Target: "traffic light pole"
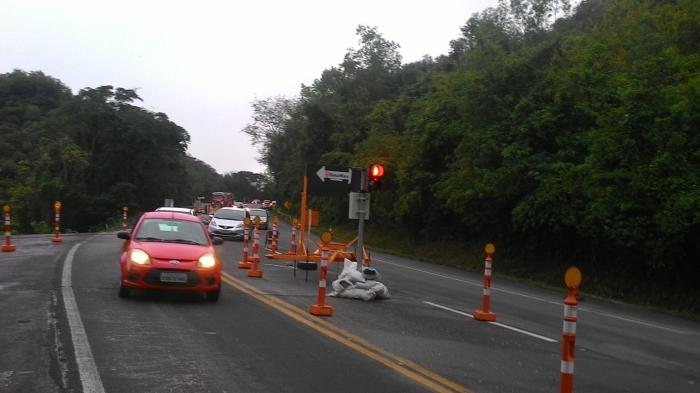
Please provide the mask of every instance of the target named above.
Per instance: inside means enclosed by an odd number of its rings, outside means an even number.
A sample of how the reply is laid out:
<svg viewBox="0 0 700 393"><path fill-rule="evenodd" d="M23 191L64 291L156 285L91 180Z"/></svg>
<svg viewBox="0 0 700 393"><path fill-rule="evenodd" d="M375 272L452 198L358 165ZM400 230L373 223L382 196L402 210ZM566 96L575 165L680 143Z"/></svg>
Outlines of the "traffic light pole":
<svg viewBox="0 0 700 393"><path fill-rule="evenodd" d="M361 174L360 191L358 195L358 239L356 247L357 270L361 272L364 264L364 249L363 245L364 237L364 225L366 209L366 198L368 191L368 178L367 169L362 169Z"/></svg>

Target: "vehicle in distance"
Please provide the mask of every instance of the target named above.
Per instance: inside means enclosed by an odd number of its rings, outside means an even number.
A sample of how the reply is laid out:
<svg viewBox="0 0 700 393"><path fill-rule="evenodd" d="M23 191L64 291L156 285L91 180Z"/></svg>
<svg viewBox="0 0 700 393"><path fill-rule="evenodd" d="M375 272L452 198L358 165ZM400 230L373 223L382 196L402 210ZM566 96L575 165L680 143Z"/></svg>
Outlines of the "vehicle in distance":
<svg viewBox="0 0 700 393"><path fill-rule="evenodd" d="M157 211L144 213L137 222L132 233L125 231L118 232L118 237L125 240L120 254L120 269L121 275L119 296L125 298L130 296L133 289L172 290L194 292L203 292L208 300L217 301L220 293L222 264L213 246L223 244L223 239L216 237L210 238L205 227L197 217L189 214Z"/></svg>
<svg viewBox="0 0 700 393"><path fill-rule="evenodd" d="M255 222L255 216L260 217L259 229L263 230L267 230L268 228L269 214L267 209L261 208L249 208L248 210L252 221Z"/></svg>
<svg viewBox="0 0 700 393"><path fill-rule="evenodd" d="M212 204L215 208L222 207L229 207L233 206L234 200L232 192L212 192Z"/></svg>
<svg viewBox="0 0 700 393"><path fill-rule="evenodd" d="M246 217L251 218L248 210L235 207L223 207L216 211L210 221L208 227L208 232L213 236L217 236L229 238L243 238L243 221Z"/></svg>
<svg viewBox="0 0 700 393"><path fill-rule="evenodd" d="M271 208L271 201L269 200L263 200L262 205L263 208L267 209Z"/></svg>
<svg viewBox="0 0 700 393"><path fill-rule="evenodd" d="M196 215L196 211L194 209L181 207L160 207L155 210L157 211L162 211L175 212L193 215Z"/></svg>

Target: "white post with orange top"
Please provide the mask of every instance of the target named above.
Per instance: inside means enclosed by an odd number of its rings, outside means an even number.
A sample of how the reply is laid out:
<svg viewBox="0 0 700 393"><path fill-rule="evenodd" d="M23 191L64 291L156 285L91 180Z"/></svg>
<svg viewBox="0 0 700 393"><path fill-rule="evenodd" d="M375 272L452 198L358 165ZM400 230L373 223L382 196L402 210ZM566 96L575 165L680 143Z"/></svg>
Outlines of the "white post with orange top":
<svg viewBox="0 0 700 393"><path fill-rule="evenodd" d="M581 273L579 269L575 267L570 267L565 274L565 282L568 289L568 293L565 299L563 324L562 343L562 349L560 373L561 377L560 382L560 393L573 393L573 387L574 368L575 358L575 344L577 316L577 301L576 294L581 281Z"/></svg>

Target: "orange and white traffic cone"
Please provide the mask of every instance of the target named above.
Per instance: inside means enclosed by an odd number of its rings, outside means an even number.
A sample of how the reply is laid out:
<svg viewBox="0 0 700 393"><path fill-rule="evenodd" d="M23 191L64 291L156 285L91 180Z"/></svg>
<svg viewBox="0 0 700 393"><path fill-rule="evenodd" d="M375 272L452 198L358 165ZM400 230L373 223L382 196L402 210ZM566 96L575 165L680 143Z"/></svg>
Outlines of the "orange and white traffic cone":
<svg viewBox="0 0 700 393"><path fill-rule="evenodd" d="M330 306L325 304L326 284L328 266L327 268L328 255L328 251L323 249L322 254L320 271L319 284L319 288L318 292L317 303L311 306L310 311L311 315L322 316L332 316L333 312L333 308Z"/></svg>
<svg viewBox="0 0 700 393"><path fill-rule="evenodd" d="M248 256L249 244L248 246L249 238L249 227L246 219L243 228L244 233L243 242L243 253L242 260L238 262L238 267L242 269L250 269L252 266L251 260L250 262Z"/></svg>
<svg viewBox="0 0 700 393"><path fill-rule="evenodd" d="M122 211L123 209L122 226L122 230L125 231L128 229L128 223L127 216L128 208L127 206L123 206Z"/></svg>
<svg viewBox="0 0 700 393"><path fill-rule="evenodd" d="M490 300L492 265L492 255L495 248L490 242L486 247L487 255L485 259L483 297L482 309L474 312L474 319L484 321L496 321L496 314L490 311Z"/></svg>
<svg viewBox="0 0 700 393"><path fill-rule="evenodd" d="M258 267L260 260L258 253L259 253L259 239L260 235L259 224L256 220L255 226L253 246L252 267L248 272L246 276L256 278L261 278L263 274Z"/></svg>
<svg viewBox="0 0 700 393"><path fill-rule="evenodd" d="M62 239L60 233L60 213L61 205L60 201L56 201L54 205L55 217L54 233L54 237L52 238L52 242L54 243L58 243L62 242Z"/></svg>
<svg viewBox="0 0 700 393"><path fill-rule="evenodd" d="M277 223L273 221L272 232L271 249L273 253L276 253L277 249Z"/></svg>
<svg viewBox="0 0 700 393"><path fill-rule="evenodd" d="M577 317L577 306L578 302L576 296L581 279L581 272L575 267L570 267L565 274L565 281L569 290L564 302L564 311L562 337L562 350L560 372L560 393L573 393L574 364L575 362L575 345Z"/></svg>
<svg viewBox="0 0 700 393"><path fill-rule="evenodd" d="M5 244L1 248L2 252L14 252L16 249L15 245L12 244L11 239L11 209L10 205L5 205L3 209L4 213L5 235Z"/></svg>
<svg viewBox="0 0 700 393"><path fill-rule="evenodd" d="M296 225L292 222L291 229L291 234L290 249L289 254L293 254L292 255L296 254Z"/></svg>

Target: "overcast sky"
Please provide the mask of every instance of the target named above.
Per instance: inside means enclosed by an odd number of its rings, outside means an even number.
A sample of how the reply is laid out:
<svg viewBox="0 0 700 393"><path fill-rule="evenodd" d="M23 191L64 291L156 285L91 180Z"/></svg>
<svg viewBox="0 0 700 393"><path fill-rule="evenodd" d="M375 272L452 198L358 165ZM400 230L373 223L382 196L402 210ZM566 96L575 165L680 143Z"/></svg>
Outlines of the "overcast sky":
<svg viewBox="0 0 700 393"><path fill-rule="evenodd" d="M0 0L0 73L10 72L14 69L43 72L62 81L76 93L81 88L109 85L137 90L146 109L164 113L189 132L191 139L188 153L210 165L221 174L241 171L264 172L265 168L256 161L257 153L242 130L251 120L251 100L280 95L297 97L302 84L310 85L324 70L340 64L348 48L359 47L355 29L360 24L375 26L384 37L399 44L404 63L416 61L427 54L434 57L448 53L450 40L460 37L459 29L473 13L495 5L498 0L437 0L433 1L373 0L334 1L328 0L180 1L128 0L110 1L70 1Z"/></svg>

